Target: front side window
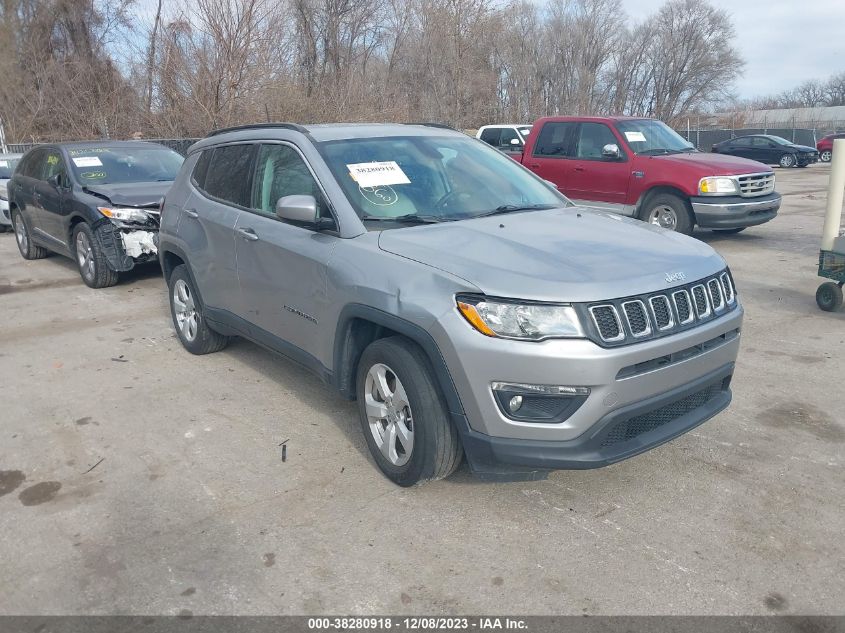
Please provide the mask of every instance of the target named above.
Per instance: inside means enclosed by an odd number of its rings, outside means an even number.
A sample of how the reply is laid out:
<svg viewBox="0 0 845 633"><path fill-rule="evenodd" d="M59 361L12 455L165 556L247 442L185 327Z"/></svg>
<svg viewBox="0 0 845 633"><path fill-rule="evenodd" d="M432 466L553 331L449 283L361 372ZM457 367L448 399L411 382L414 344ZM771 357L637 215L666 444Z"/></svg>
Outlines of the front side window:
<svg viewBox="0 0 845 633"><path fill-rule="evenodd" d="M571 156L569 149L571 137L577 124L570 122L550 122L543 125L536 143L534 151L535 156L545 156L556 157Z"/></svg>
<svg viewBox="0 0 845 633"><path fill-rule="evenodd" d="M227 146L217 147L213 151L202 189L209 195L215 198L243 207L249 206L252 157L255 149L254 144L240 144Z"/></svg>
<svg viewBox="0 0 845 633"><path fill-rule="evenodd" d="M581 124L578 142L577 141L576 155L578 158L594 160L604 160L603 151L604 146L609 145L618 145L618 141L608 126L601 123L586 122Z"/></svg>
<svg viewBox="0 0 845 633"><path fill-rule="evenodd" d="M362 219L376 221L413 215L431 221L462 220L501 210L564 207L569 201L504 154L474 139L452 136L410 136L348 139L319 143L319 150L350 203Z"/></svg>
<svg viewBox="0 0 845 633"><path fill-rule="evenodd" d="M58 175L61 179L66 178L66 172L64 166L64 162L60 153L56 150L48 149L45 153L41 171L38 177L45 182L54 176Z"/></svg>
<svg viewBox="0 0 845 633"><path fill-rule="evenodd" d="M520 138L515 129L511 128L503 128L502 131L500 141L500 146L509 148L517 146L511 142L515 139L520 146L522 142Z"/></svg>
<svg viewBox="0 0 845 633"><path fill-rule="evenodd" d="M281 144L267 144L260 147L255 170L251 207L266 216L275 216L276 203L283 197L294 195L311 195L318 201L321 217L329 217L323 197L318 185L305 162L292 146Z"/></svg>
<svg viewBox="0 0 845 633"><path fill-rule="evenodd" d="M86 147L74 147L67 150L70 160L70 167L81 185L118 184L149 182L165 182L174 180L183 162L183 157L174 151L163 146L128 146Z"/></svg>

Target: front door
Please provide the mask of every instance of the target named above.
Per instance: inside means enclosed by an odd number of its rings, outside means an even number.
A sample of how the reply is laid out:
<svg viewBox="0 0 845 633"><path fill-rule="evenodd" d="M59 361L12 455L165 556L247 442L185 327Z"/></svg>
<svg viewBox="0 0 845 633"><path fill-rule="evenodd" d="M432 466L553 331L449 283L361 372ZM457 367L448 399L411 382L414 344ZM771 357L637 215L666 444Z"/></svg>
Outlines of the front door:
<svg viewBox="0 0 845 633"><path fill-rule="evenodd" d="M540 177L555 184L561 192L565 192L568 182L571 159L573 155L574 135L577 130L577 123L571 122L547 122L542 126L532 150L532 154L523 156L523 164Z"/></svg>
<svg viewBox="0 0 845 633"><path fill-rule="evenodd" d="M594 122L582 122L576 136L574 156L570 162L571 170L567 178L564 193L574 201L607 209L620 213L624 211L631 174L630 163L621 143L606 124ZM620 153L619 158L607 157L603 155L604 146L615 145Z"/></svg>
<svg viewBox="0 0 845 633"><path fill-rule="evenodd" d="M286 143L268 143L260 147L255 165L251 202L252 211L241 214L236 227L236 256L241 295L238 313L258 329L254 335L276 347L285 342L314 356L318 355L317 342L318 326L327 312L327 264L338 239L334 235L283 222L275 214L276 203L280 198L291 195L311 195L315 197L322 217L331 217L324 196L303 158L294 146Z"/></svg>

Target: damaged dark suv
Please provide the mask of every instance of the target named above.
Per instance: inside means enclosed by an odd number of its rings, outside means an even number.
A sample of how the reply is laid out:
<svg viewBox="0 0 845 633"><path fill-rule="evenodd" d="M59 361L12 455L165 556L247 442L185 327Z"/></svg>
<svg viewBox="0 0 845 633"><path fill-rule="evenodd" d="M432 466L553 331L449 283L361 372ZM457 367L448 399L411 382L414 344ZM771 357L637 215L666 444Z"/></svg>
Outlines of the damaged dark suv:
<svg viewBox="0 0 845 633"><path fill-rule="evenodd" d="M136 264L157 260L156 240L160 217L160 202L180 169L183 157L171 149L155 143L132 141L100 141L39 146L29 151L21 160L7 187L12 222L20 252L25 259L41 259L51 251L75 259L84 283L93 288L115 286L120 272L131 270Z"/></svg>

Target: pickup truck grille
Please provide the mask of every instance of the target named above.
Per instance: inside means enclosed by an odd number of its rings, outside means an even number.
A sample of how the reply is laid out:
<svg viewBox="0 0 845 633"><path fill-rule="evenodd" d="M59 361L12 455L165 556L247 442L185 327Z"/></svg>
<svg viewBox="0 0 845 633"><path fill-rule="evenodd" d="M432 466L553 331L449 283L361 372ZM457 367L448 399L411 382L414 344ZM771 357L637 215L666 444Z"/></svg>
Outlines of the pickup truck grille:
<svg viewBox="0 0 845 633"><path fill-rule="evenodd" d="M737 301L735 288L730 273L726 270L718 274L668 291L607 301L586 306L589 319L591 339L604 346L614 346L634 343L676 333L711 320L736 308Z"/></svg>
<svg viewBox="0 0 845 633"><path fill-rule="evenodd" d="M766 195L772 193L775 187L775 177L774 173L769 172L767 173L760 173L743 175L737 176L741 197L754 197Z"/></svg>

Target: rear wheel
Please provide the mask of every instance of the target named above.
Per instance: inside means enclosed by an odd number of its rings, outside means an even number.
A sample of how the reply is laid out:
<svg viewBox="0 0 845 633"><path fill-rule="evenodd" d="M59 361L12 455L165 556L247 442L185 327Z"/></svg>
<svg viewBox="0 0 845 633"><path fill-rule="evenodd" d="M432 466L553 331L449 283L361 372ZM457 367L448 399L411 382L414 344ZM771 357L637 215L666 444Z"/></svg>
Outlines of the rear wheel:
<svg viewBox="0 0 845 633"><path fill-rule="evenodd" d="M204 316L201 302L185 265L179 265L172 271L168 284L172 319L178 336L183 346L192 354L201 355L219 351L227 345L229 338L215 331L209 327Z"/></svg>
<svg viewBox="0 0 845 633"><path fill-rule="evenodd" d="M28 225L21 212L15 209L12 213L12 222L19 250L24 259L30 260L41 259L45 257L49 254L48 250L33 243Z"/></svg>
<svg viewBox="0 0 845 633"><path fill-rule="evenodd" d="M795 156L792 154L785 154L780 157L779 163L780 167L785 168L789 168L794 167L797 161Z"/></svg>
<svg viewBox="0 0 845 633"><path fill-rule="evenodd" d="M821 162L830 162L832 157L832 152L829 150L825 150L820 153L820 158Z"/></svg>
<svg viewBox="0 0 845 633"><path fill-rule="evenodd" d="M72 240L76 262L81 276L85 284L92 288L97 289L114 286L118 281L119 277L117 272L109 268L106 258L91 228L88 224L81 222L74 228Z"/></svg>
<svg viewBox="0 0 845 633"><path fill-rule="evenodd" d="M840 309L843 303L843 290L840 284L833 282L825 282L817 288L816 299L817 303L822 310L830 312L836 311Z"/></svg>
<svg viewBox="0 0 845 633"><path fill-rule="evenodd" d="M662 193L653 196L646 201L640 213L640 219L656 226L686 234L691 234L694 225L692 213L686 201L674 194Z"/></svg>
<svg viewBox="0 0 845 633"><path fill-rule="evenodd" d="M463 453L458 433L450 421L447 407L437 386L427 358L419 347L403 337L390 337L372 342L363 353L357 369L356 386L360 421L370 452L381 470L391 480L401 486L411 486L423 482L447 477L459 466Z"/></svg>

